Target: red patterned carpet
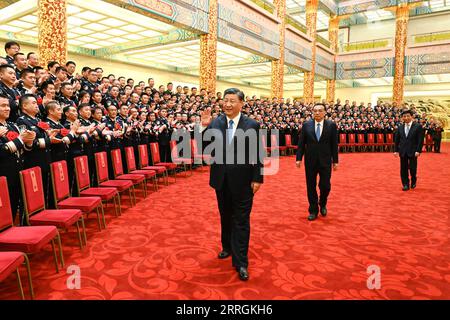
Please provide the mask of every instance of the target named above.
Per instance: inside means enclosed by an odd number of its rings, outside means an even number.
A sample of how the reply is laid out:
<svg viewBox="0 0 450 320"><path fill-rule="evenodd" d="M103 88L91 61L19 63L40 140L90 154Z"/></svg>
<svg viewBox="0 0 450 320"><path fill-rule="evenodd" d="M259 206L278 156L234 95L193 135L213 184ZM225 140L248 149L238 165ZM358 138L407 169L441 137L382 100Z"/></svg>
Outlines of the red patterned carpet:
<svg viewBox="0 0 450 320"><path fill-rule="evenodd" d="M31 257L32 274L37 299L450 299L450 247L448 242L450 202L450 145L446 144L442 154L423 154L419 160L418 187L415 191L402 192L399 174L399 161L390 154L341 154L341 164L339 170L333 174L328 216L308 223L304 170L295 170L293 157L282 157L279 175L269 177L256 197L251 221L250 266L250 282L240 282L230 260L222 261L215 258L220 249L219 218L213 190L208 187L208 173L196 171L192 177L180 177L176 183L151 194L134 208L125 210L120 218L113 218L109 207L107 216L108 229L98 233L95 218L88 222L88 247L80 252L74 231L62 235L66 265L78 265L81 269L81 290L69 290L65 284L69 275L63 270L59 275L55 271L50 250ZM367 288L367 267L375 264L381 268L381 289L372 291ZM0 285L0 299L18 299L15 277L12 276ZM21 270L27 296L25 271Z"/></svg>

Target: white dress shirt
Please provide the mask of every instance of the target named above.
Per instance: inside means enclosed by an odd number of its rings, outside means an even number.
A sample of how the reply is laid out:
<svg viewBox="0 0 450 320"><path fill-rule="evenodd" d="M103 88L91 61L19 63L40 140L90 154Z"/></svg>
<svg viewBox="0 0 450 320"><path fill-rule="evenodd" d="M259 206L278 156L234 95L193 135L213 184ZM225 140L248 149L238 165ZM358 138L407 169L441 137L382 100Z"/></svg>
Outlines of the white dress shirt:
<svg viewBox="0 0 450 320"><path fill-rule="evenodd" d="M405 135L407 138L411 129L412 123L412 122L408 123L405 123L404 125Z"/></svg>

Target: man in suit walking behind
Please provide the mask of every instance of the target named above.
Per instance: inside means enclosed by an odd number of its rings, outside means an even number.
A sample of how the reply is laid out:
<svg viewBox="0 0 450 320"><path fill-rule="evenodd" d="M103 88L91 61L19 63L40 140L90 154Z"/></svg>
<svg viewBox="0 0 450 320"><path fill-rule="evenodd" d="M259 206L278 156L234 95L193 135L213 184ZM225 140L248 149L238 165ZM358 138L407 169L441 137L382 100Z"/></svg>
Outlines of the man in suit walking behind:
<svg viewBox="0 0 450 320"><path fill-rule="evenodd" d="M416 188L417 178L417 159L420 155L422 151L424 136L423 129L421 125L413 121L413 114L411 110L404 110L401 115L403 124L399 125L398 129L395 135L395 150L394 155L396 156L400 155L401 179L403 187L402 191L407 191L411 188L412 189Z"/></svg>
<svg viewBox="0 0 450 320"><path fill-rule="evenodd" d="M313 109L313 120L306 121L301 131L296 159L296 166L300 169L304 155L305 159L305 168L307 187L307 191L309 206L309 213L308 220L312 221L317 218L319 211L319 204L321 216L327 216L327 201L331 188L331 174L332 168L337 171L338 163L338 136L337 127L335 123L329 120L325 120L326 113L324 104L316 104ZM319 184L320 194L320 200L317 191L317 174L320 178Z"/></svg>
<svg viewBox="0 0 450 320"><path fill-rule="evenodd" d="M221 234L222 250L218 256L219 260L232 256L232 264L236 269L241 280L245 281L249 279L248 266L248 250L250 234L250 215L252 208L254 194L258 191L263 182L262 167L262 161L259 157L259 149L254 147L259 143L252 143L244 136L248 134L255 134L257 139L259 135L259 124L254 120L240 113L244 103L244 94L240 89L232 88L224 92L223 114L212 120L210 108L201 113L201 126L208 128L204 132L204 141L206 134L213 133L215 138L220 141L221 150L215 150L214 161L211 165L210 178L210 186L215 189L221 220ZM242 147L246 150L244 155L240 154ZM224 157L218 155L222 151Z"/></svg>

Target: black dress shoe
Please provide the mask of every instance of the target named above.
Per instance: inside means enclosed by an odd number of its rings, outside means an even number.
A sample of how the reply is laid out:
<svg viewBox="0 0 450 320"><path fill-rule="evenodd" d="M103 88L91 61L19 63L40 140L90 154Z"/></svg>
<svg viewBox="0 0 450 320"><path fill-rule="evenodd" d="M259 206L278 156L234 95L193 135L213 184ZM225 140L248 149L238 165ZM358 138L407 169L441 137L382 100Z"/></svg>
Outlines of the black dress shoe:
<svg viewBox="0 0 450 320"><path fill-rule="evenodd" d="M409 190L409 186L408 185L404 185L402 189L404 191L408 191Z"/></svg>
<svg viewBox="0 0 450 320"><path fill-rule="evenodd" d="M416 188L416 184L412 184L411 187L411 189L415 189Z"/></svg>
<svg viewBox="0 0 450 320"><path fill-rule="evenodd" d="M247 281L249 278L249 274L247 268L243 267L240 267L238 271L240 280L245 281Z"/></svg>
<svg viewBox="0 0 450 320"><path fill-rule="evenodd" d="M309 214L308 219L309 221L313 221L313 220L317 219L318 214L316 213L310 213L310 216Z"/></svg>
<svg viewBox="0 0 450 320"><path fill-rule="evenodd" d="M321 206L320 211L321 214L324 218L327 214L327 210L326 206L322 207Z"/></svg>
<svg viewBox="0 0 450 320"><path fill-rule="evenodd" d="M218 254L218 258L220 259L224 259L230 256L230 253L224 250L222 251Z"/></svg>

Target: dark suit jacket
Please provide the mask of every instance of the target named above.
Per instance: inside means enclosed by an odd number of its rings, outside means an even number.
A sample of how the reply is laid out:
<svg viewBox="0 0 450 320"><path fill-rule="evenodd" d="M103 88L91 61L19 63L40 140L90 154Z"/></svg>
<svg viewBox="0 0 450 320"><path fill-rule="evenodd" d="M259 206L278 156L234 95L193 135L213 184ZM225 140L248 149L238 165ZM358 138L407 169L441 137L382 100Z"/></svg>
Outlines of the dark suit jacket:
<svg viewBox="0 0 450 320"><path fill-rule="evenodd" d="M406 137L405 132L405 128L404 124L399 125L398 129L395 135L395 152L397 152L403 157L407 156L410 157L414 157L416 152L421 153L423 145L424 135L422 126L416 122L412 122L408 137Z"/></svg>
<svg viewBox="0 0 450 320"><path fill-rule="evenodd" d="M256 160L249 157L249 139L242 140L238 140L235 134L233 143L235 144L234 153L234 160L232 164L227 164L225 159L216 159L218 163L211 163L210 180L210 186L217 190L222 190L225 178L225 176L233 192L239 192L248 190L253 182L263 183L262 166L263 168L262 160L258 157ZM226 130L228 125L226 116L223 114L211 122L207 129L214 129L219 130L222 134L217 137L218 142L222 143L224 157L230 146L226 142ZM235 131L240 129L245 132L250 129L255 130L258 136L260 125L254 120L249 118L241 113L241 117ZM236 157L238 149L237 143L245 143L245 160L244 164L236 164ZM208 130L203 130L204 135ZM212 156L217 156L213 152ZM259 151L259 145L257 150Z"/></svg>
<svg viewBox="0 0 450 320"><path fill-rule="evenodd" d="M297 161L302 161L304 155L305 157L305 166L311 167L312 166L331 166L332 163L338 163L338 134L336 124L329 120L324 120L323 130L319 141L317 141L315 130L315 120L311 120L304 123L300 135L297 153Z"/></svg>

